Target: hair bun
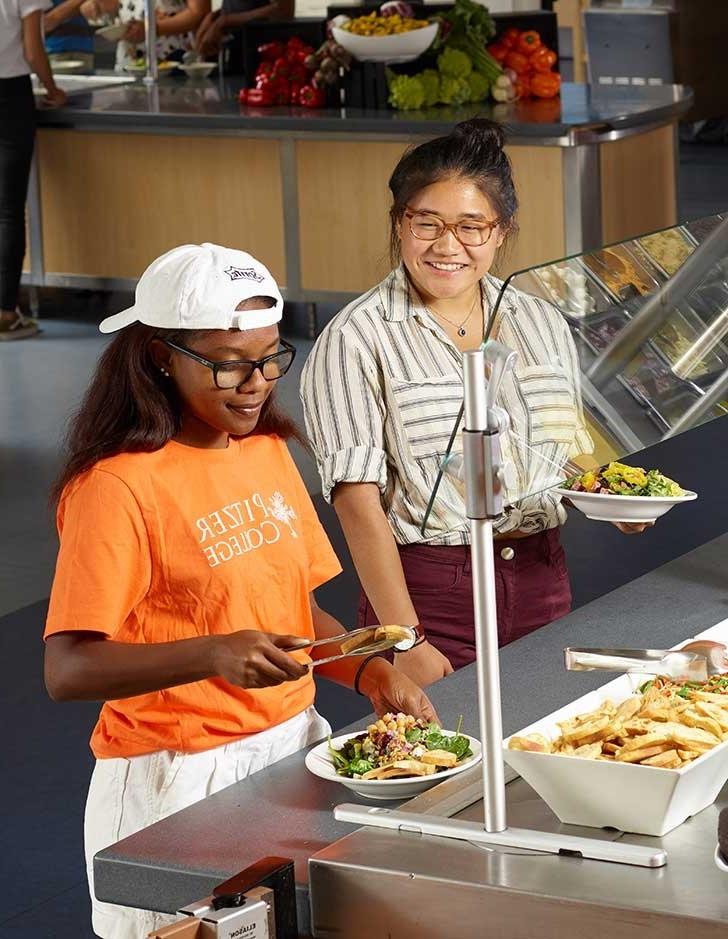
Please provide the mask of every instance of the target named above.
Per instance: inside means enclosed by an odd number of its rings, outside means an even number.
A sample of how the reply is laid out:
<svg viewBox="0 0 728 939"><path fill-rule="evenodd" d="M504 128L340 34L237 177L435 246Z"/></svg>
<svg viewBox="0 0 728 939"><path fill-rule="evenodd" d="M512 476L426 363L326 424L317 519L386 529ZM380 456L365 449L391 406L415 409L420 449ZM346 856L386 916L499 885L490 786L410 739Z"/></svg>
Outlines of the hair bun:
<svg viewBox="0 0 728 939"><path fill-rule="evenodd" d="M501 150L505 145L505 134L501 124L485 118L473 118L455 125L452 132L453 136L467 139L469 142L488 147L496 146Z"/></svg>

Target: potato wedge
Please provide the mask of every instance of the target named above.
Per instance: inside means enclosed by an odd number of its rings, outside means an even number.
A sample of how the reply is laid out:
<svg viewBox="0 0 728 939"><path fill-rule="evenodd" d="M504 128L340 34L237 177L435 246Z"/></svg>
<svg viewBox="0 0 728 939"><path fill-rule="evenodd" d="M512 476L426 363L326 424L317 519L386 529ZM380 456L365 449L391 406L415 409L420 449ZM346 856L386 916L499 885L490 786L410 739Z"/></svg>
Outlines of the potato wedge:
<svg viewBox="0 0 728 939"><path fill-rule="evenodd" d="M629 749L625 747L615 754L615 759L620 762L635 763L640 763L649 758L660 754L675 747L669 741L662 744L657 744L652 746L639 749Z"/></svg>
<svg viewBox="0 0 728 939"><path fill-rule="evenodd" d="M680 722L692 727L700 728L701 729L717 738L717 740L721 740L722 736L721 726L714 718L703 715L693 708L689 708L680 715Z"/></svg>
<svg viewBox="0 0 728 939"><path fill-rule="evenodd" d="M448 768L455 766L458 761L456 754L448 751L440 750L432 750L424 753L418 760L425 764L433 764L436 766Z"/></svg>
<svg viewBox="0 0 728 939"><path fill-rule="evenodd" d="M545 736L537 733L533 733L525 736L515 736L510 739L508 745L509 749L526 751L543 752L545 753L552 752L552 746Z"/></svg>
<svg viewBox="0 0 728 939"><path fill-rule="evenodd" d="M665 750L661 753L645 759L640 764L664 768L675 768L680 766L682 761L675 749Z"/></svg>

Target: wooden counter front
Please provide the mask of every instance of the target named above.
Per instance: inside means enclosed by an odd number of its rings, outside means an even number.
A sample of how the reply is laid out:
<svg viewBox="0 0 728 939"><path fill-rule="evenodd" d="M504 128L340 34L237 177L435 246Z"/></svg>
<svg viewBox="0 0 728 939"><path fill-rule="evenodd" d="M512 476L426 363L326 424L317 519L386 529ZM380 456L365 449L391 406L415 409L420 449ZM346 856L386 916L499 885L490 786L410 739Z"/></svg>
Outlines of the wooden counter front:
<svg viewBox="0 0 728 939"><path fill-rule="evenodd" d="M44 264L50 282L103 285L104 281L135 281L152 259L175 245L208 241L243 248L264 261L292 299L316 300L358 294L380 280L389 269L388 248L389 176L408 143L398 140L270 136L128 134L119 132L40 128L38 142ZM675 146L673 123L610 142L589 144L599 153L593 171L600 176L600 203L582 208L601 217L601 238L588 249L676 223ZM520 144L508 147L520 202L519 231L501 261L500 275L567 255L567 189L576 185L567 168L568 147Z"/></svg>

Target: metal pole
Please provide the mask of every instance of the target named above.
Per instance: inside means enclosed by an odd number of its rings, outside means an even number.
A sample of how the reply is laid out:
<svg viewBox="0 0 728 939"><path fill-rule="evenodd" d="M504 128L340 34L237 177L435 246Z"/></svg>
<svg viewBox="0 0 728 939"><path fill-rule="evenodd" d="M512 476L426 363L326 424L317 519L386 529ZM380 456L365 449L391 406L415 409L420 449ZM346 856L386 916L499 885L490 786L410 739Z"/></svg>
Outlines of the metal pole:
<svg viewBox="0 0 728 939"><path fill-rule="evenodd" d="M158 66L156 49L157 43L156 14L156 4L155 0L145 0L144 5L145 43L146 71L144 79L145 83L153 83L157 81L158 77Z"/></svg>
<svg viewBox="0 0 728 939"><path fill-rule="evenodd" d="M505 786L502 751L502 726L492 522L486 515L486 488L492 484L485 471L489 461L484 459L478 467L472 459L465 460L466 492L484 496L482 500L477 497L467 508L471 529L471 548L479 715L482 749L484 820L486 832L499 832L506 828ZM464 353L464 431L477 435L477 440L488 445L483 435L489 431L485 373L485 353L480 349Z"/></svg>

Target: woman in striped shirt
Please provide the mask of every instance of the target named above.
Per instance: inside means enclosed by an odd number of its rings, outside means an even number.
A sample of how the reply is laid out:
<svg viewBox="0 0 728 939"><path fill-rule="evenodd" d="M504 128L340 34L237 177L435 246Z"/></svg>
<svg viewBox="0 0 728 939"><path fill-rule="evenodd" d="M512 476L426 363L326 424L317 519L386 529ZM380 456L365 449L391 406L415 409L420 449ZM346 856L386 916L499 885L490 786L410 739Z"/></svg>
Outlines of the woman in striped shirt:
<svg viewBox="0 0 728 939"><path fill-rule="evenodd" d="M502 284L489 273L498 249L516 228L517 199L500 126L478 119L458 124L449 135L425 143L405 153L391 176L391 248L397 266L382 282L342 310L323 331L304 368L301 391L307 427L318 463L324 497L334 503L363 588L358 622L422 623L428 641L396 659L395 663L423 686L475 659L469 532L461 487L445 475L423 535L421 525L463 396L462 352L479 347ZM555 467L592 450L580 403L578 362L567 324L550 304L509 287L502 299L491 335L519 353L515 372L504 380L499 401L511 417L511 457L519 473L519 492L533 493L509 507L494 525L499 641L502 646L569 612L571 601L570 583L558 531L567 518L558 496L544 488Z"/></svg>

